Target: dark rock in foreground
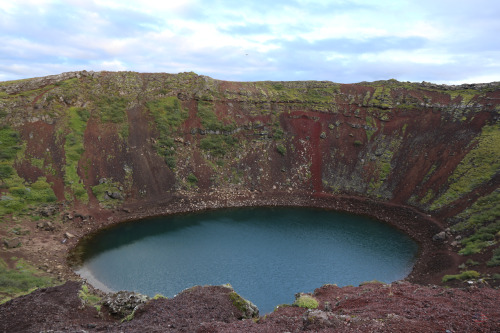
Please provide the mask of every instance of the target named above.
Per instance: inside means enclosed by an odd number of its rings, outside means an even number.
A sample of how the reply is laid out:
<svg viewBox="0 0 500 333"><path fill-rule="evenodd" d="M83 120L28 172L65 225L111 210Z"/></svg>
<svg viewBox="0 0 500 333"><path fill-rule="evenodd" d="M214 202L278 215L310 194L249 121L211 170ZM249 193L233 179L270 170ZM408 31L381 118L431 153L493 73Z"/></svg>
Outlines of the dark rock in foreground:
<svg viewBox="0 0 500 333"><path fill-rule="evenodd" d="M489 288L459 289L450 289L434 286L425 287L405 282L389 284L370 283L359 287L339 287L332 285L326 285L316 290L313 295L320 305L317 309L308 309L295 306L281 306L272 313L258 319L238 319L243 317L243 312L236 306L231 296L235 291L225 286L192 287L171 299L162 298L150 300L136 312L130 321L121 322L111 318L103 309L99 315L96 308L84 305L78 296L81 286L78 282L69 282L60 286L38 290L28 295L14 299L0 306L0 332L212 332L298 332L303 331L324 332L447 332L496 332L500 327L500 314L497 303L500 298L500 291Z"/></svg>

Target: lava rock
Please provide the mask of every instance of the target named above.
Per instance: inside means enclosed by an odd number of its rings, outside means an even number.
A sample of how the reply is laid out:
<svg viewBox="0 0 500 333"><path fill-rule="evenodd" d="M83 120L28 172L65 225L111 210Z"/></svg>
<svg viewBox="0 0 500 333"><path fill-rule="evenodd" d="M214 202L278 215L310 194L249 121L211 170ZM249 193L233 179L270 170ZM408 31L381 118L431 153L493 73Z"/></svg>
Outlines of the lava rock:
<svg viewBox="0 0 500 333"><path fill-rule="evenodd" d="M314 310L308 309L304 314L302 319L303 319L304 330L319 330L327 328L333 328L338 327L343 323L334 313L320 310L315 308Z"/></svg>
<svg viewBox="0 0 500 333"><path fill-rule="evenodd" d="M444 241L446 238L446 233L447 232L443 231L441 232L440 232L434 235L432 239L435 241Z"/></svg>
<svg viewBox="0 0 500 333"><path fill-rule="evenodd" d="M37 224L37 228L47 231L51 231L55 230L55 227L52 222L48 221L42 221Z"/></svg>
<svg viewBox="0 0 500 333"><path fill-rule="evenodd" d="M132 313L138 309L149 300L149 297L135 292L119 291L119 292L112 294L107 295L103 300L103 305L109 308L110 313L119 317L124 318Z"/></svg>
<svg viewBox="0 0 500 333"><path fill-rule="evenodd" d="M16 248L21 246L21 242L19 238L15 238L11 239L3 239L3 243L7 249Z"/></svg>

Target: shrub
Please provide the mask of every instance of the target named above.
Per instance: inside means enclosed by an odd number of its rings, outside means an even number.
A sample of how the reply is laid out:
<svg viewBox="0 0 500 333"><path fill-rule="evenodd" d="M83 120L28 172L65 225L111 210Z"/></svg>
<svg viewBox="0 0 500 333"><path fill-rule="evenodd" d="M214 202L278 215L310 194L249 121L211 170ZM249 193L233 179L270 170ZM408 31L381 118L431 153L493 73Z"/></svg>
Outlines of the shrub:
<svg viewBox="0 0 500 333"><path fill-rule="evenodd" d="M466 271L459 274L453 275L445 275L442 279L442 283L447 282L453 280L461 280L476 279L480 277L480 273L476 271L472 270L468 270L470 271Z"/></svg>
<svg viewBox="0 0 500 333"><path fill-rule="evenodd" d="M303 294L302 294L294 301L293 305L304 308L312 309L316 309L319 305L318 301L313 297L309 295Z"/></svg>
<svg viewBox="0 0 500 333"><path fill-rule="evenodd" d="M101 100L96 103L100 111L100 119L104 122L122 123L125 119L126 115L125 111L128 103L126 99L122 97L108 96L104 96Z"/></svg>
<svg viewBox="0 0 500 333"><path fill-rule="evenodd" d="M188 183L192 185L196 185L198 181L197 177L192 173L190 173L187 178Z"/></svg>
<svg viewBox="0 0 500 333"><path fill-rule="evenodd" d="M231 149L237 143L237 139L231 136L217 135L210 135L200 141L200 148L208 152L215 157L224 157Z"/></svg>
<svg viewBox="0 0 500 333"><path fill-rule="evenodd" d="M492 257L487 263L488 266L500 266L500 247L499 247L493 251L493 253Z"/></svg>
<svg viewBox="0 0 500 333"><path fill-rule="evenodd" d="M285 146L282 144L278 144L276 148L277 148L278 153L279 153L283 156L285 156L287 151Z"/></svg>
<svg viewBox="0 0 500 333"><path fill-rule="evenodd" d="M52 278L40 276L38 271L22 260L18 261L15 269L8 269L3 261L0 259L0 303L2 303L12 297L13 297L28 293L35 289L54 285ZM3 296L7 294L7 297Z"/></svg>

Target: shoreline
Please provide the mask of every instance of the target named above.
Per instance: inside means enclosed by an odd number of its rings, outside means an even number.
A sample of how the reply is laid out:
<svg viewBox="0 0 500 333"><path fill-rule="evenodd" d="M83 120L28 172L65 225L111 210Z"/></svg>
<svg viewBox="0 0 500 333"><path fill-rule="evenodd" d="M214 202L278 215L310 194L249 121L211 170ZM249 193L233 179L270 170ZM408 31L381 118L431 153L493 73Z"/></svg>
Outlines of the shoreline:
<svg viewBox="0 0 500 333"><path fill-rule="evenodd" d="M81 235L71 242L70 246L65 250L66 267L71 270L74 266L70 261L71 254L80 240L108 227L121 223L132 222L137 220L184 213L197 212L205 210L246 207L306 207L328 209L351 214L366 216L388 224L400 230L413 239L420 246L415 263L412 270L404 280L414 283L423 284L439 284L443 275L448 273L447 269L452 269L457 255L446 244L432 240L433 235L444 230L444 226L436 220L412 207L384 202L379 202L368 198L311 193L248 193L232 194L230 199L214 193L203 193L195 195L179 195L162 202L149 203L145 202L127 202L121 209L113 211L95 210L88 210L94 218L93 226L89 228Z"/></svg>

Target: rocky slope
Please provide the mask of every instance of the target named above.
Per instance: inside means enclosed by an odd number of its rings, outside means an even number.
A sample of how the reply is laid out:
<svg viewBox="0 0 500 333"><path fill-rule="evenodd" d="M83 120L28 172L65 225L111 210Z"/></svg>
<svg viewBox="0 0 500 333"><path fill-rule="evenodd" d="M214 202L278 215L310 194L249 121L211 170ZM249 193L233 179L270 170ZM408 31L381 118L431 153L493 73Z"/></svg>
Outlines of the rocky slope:
<svg viewBox="0 0 500 333"><path fill-rule="evenodd" d="M476 84L456 86L401 82L393 80L354 84L337 84L329 82L225 82L190 73L173 74L120 72L91 72L81 71L46 77L0 83L0 232L5 248L1 253L6 269L15 267L17 258L24 258L63 280L72 275L65 262L68 251L80 237L105 225L128 219L188 210L246 205L312 205L371 215L403 229L422 244L422 253L410 280L421 283L441 283L443 277L457 286L460 280L479 280L496 287L500 282L500 189L500 83Z"/></svg>

